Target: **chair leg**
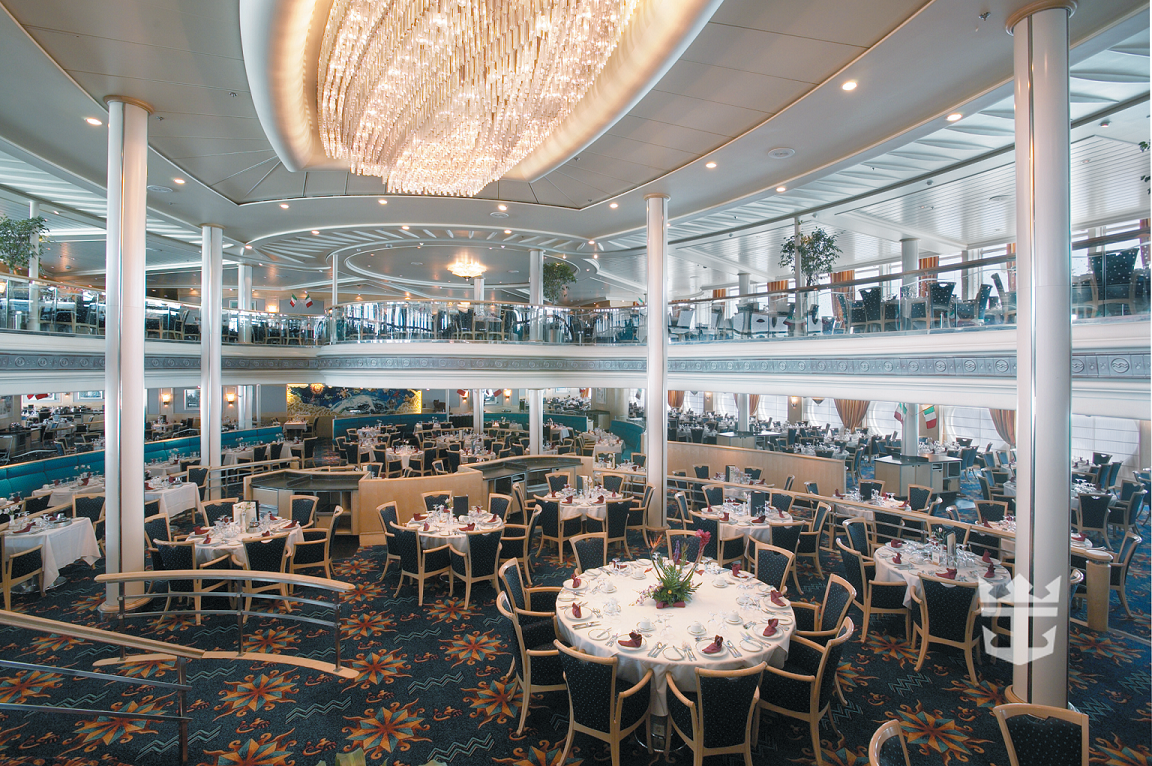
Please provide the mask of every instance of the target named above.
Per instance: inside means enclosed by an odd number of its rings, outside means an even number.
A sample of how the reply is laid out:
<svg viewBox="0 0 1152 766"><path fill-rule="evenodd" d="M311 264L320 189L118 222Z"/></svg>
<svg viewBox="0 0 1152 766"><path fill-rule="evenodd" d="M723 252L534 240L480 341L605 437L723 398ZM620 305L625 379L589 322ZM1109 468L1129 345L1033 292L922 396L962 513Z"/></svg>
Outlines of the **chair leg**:
<svg viewBox="0 0 1152 766"><path fill-rule="evenodd" d="M418 586L418 605L422 606L423 602L424 588L426 578L424 576L420 576L417 578Z"/></svg>
<svg viewBox="0 0 1152 766"><path fill-rule="evenodd" d="M861 641L862 643L866 641L870 620L870 609L869 602L865 601L862 611L863 613L861 627Z"/></svg>
<svg viewBox="0 0 1152 766"><path fill-rule="evenodd" d="M979 683L975 670L973 662L973 649L971 645L964 650L966 663L969 675L974 685Z"/></svg>
<svg viewBox="0 0 1152 766"><path fill-rule="evenodd" d="M1130 620L1133 616L1129 606L1126 594L1126 589L1122 587L1116 589L1122 606Z"/></svg>
<svg viewBox="0 0 1152 766"><path fill-rule="evenodd" d="M927 637L921 630L920 635L920 651L917 662L915 666L915 670L918 671L922 669L927 654L929 642Z"/></svg>
<svg viewBox="0 0 1152 766"><path fill-rule="evenodd" d="M824 766L824 762L823 758L819 732L819 719L810 720L810 732L813 744L814 754L816 762L818 766Z"/></svg>
<svg viewBox="0 0 1152 766"><path fill-rule="evenodd" d="M465 581L465 599L464 608L468 608L470 601L470 593L472 585L472 581L470 579Z"/></svg>
<svg viewBox="0 0 1152 766"><path fill-rule="evenodd" d="M557 764L563 764L566 762L567 756L571 749L574 738L574 727L571 720L564 748L558 759ZM527 708L527 697L524 704Z"/></svg>
<svg viewBox="0 0 1152 766"><path fill-rule="evenodd" d="M394 592L394 598L397 596L400 590L403 585L404 579L404 573L402 569L401 572L396 590Z"/></svg>

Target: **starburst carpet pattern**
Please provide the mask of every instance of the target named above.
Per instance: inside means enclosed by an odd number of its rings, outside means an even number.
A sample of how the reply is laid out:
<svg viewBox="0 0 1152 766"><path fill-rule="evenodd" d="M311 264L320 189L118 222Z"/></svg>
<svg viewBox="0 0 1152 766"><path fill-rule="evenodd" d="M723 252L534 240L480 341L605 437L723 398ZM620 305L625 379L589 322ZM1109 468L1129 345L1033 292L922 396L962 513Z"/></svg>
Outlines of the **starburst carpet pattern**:
<svg viewBox="0 0 1152 766"><path fill-rule="evenodd" d="M469 608L439 584L431 585L423 607L417 607L414 586L408 585L393 599L398 576L395 565L383 580L384 548L344 544L349 554L335 565L335 577L357 585L347 602L341 640L345 661L358 672L354 680L342 680L307 669L269 663L203 660L190 665L191 763L218 766L312 766L323 759L331 766L337 753L363 748L368 764L498 764L540 766L555 763L566 733L568 702L563 692L525 698L514 682L502 680L513 657L489 586L477 587ZM970 683L959 650L934 649L920 673L903 634L903 619L874 619L866 643L853 637L839 671L848 705L832 704L839 737L826 722L820 731L828 766L860 766L867 763L866 746L874 730L888 718L900 720L916 764L1009 764L991 708L1002 699L1012 671L1005 663L978 665L979 684ZM1103 635L1073 626L1070 644L1070 697L1091 718L1091 763L1106 766L1142 766L1150 761L1149 647L1147 640L1149 557L1144 543L1129 581L1129 598L1140 619L1127 621L1113 596L1113 631ZM88 764L149 766L178 763L176 726L114 715L79 717L5 711L0 712L0 763L81 766ZM0 669L0 702L54 704L132 712L175 712L175 694L158 686L123 687L46 673ZM92 570L83 564L66 567L67 584L43 597L21 596L13 603L17 611L97 627L103 593L92 580L102 563ZM93 661L116 652L71 638L4 629L0 631L0 655L5 659L90 670ZM262 651L332 660L331 635L311 626L268 619L250 621L248 645ZM765 713L753 753L755 764L814 763L807 726ZM235 620L178 618L146 621L137 630L143 635L209 649L234 649ZM151 660L127 666L122 674L157 682L176 679L171 663ZM608 763L607 749L579 735L568 765ZM539 558L537 584L556 584L564 577L553 552ZM812 569L801 569L805 600L818 601L824 588ZM624 764L660 763L634 742L625 746ZM531 707L523 736L514 733L523 704ZM689 750L671 753L670 763L691 763ZM839 561L826 556L825 571L839 571Z"/></svg>

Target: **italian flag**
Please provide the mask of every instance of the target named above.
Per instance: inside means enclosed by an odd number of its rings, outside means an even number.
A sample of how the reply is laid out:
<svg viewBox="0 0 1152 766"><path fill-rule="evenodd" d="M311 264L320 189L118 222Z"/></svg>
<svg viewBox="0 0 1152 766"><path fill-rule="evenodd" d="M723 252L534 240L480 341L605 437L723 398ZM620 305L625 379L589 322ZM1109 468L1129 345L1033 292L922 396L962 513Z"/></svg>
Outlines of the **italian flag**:
<svg viewBox="0 0 1152 766"><path fill-rule="evenodd" d="M934 405L928 405L923 411L926 427L930 429L935 427L937 423L937 417Z"/></svg>
<svg viewBox="0 0 1152 766"><path fill-rule="evenodd" d="M899 422L904 423L904 417L907 412L907 407L905 403L897 403L894 413L894 418Z"/></svg>
<svg viewBox="0 0 1152 766"><path fill-rule="evenodd" d="M309 308L313 306L313 301L310 296L306 292L304 300L304 306Z"/></svg>
<svg viewBox="0 0 1152 766"><path fill-rule="evenodd" d="M297 303L297 298L294 294L290 294L289 304L291 307L295 307Z"/></svg>

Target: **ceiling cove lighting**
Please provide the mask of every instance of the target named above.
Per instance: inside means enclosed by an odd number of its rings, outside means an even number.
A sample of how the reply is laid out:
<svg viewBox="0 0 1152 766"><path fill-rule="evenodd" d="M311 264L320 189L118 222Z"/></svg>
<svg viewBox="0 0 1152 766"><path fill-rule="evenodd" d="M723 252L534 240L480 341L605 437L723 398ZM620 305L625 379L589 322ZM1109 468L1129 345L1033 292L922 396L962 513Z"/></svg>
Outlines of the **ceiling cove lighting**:
<svg viewBox="0 0 1152 766"><path fill-rule="evenodd" d="M89 125L94 127L98 127L103 125L103 123L100 119L93 117L85 118L85 122Z"/></svg>
<svg viewBox="0 0 1152 766"><path fill-rule="evenodd" d="M353 173L383 177L390 192L473 196L502 176L551 136L584 96L616 48L639 0L514 0L503 3L384 3L373 0L335 0L328 14L317 65L318 131L327 157L347 160Z"/></svg>
<svg viewBox="0 0 1152 766"><path fill-rule="evenodd" d="M463 252L453 263L448 266L448 270L456 276L469 279L479 277L487 270L485 265L473 259L471 255Z"/></svg>
<svg viewBox="0 0 1152 766"><path fill-rule="evenodd" d="M963 118L963 113L952 113L947 116L946 119L949 122L956 122Z"/></svg>
<svg viewBox="0 0 1152 766"><path fill-rule="evenodd" d="M840 87L845 91L854 91L857 87L857 82L853 80L850 80L843 83Z"/></svg>

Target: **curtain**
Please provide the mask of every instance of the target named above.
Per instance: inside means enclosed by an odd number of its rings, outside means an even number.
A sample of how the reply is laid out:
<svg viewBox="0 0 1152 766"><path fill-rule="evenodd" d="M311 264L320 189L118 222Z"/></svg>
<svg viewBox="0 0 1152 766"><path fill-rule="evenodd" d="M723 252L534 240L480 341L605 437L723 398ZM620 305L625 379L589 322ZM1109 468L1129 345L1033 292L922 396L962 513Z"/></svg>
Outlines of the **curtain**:
<svg viewBox="0 0 1152 766"><path fill-rule="evenodd" d="M989 412L997 433L1003 441L1014 447L1016 446L1016 410L1011 410L991 409L990 407Z"/></svg>
<svg viewBox="0 0 1152 766"><path fill-rule="evenodd" d="M839 399L834 399L835 407L842 422L844 429L852 431L860 427L863 422L870 404L869 401Z"/></svg>
<svg viewBox="0 0 1152 766"><path fill-rule="evenodd" d="M669 406L675 409L678 409L682 407L684 402L684 396L685 392L681 390L680 391L668 390L667 399Z"/></svg>
<svg viewBox="0 0 1152 766"><path fill-rule="evenodd" d="M937 281L938 275L934 274L932 275L921 275L919 278L919 293L921 297L931 297L931 285ZM927 256L919 258L919 269L922 270L935 268L939 266L939 256Z"/></svg>
<svg viewBox="0 0 1152 766"><path fill-rule="evenodd" d="M855 270L846 270L831 273L831 281L833 285L840 282L852 282L855 278ZM842 323L847 322L850 318L844 317L838 300L832 299L833 314L838 321ZM851 287L832 288L833 293L840 293L845 295L846 300L851 301L854 288Z"/></svg>
<svg viewBox="0 0 1152 766"><path fill-rule="evenodd" d="M755 418L760 399L760 395L754 394L749 394L749 418ZM739 397L742 395L734 393L733 397L738 411L739 408Z"/></svg>

